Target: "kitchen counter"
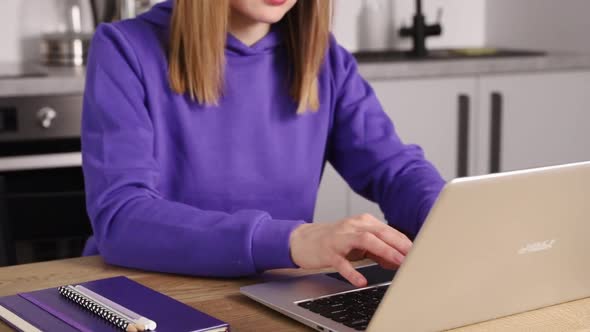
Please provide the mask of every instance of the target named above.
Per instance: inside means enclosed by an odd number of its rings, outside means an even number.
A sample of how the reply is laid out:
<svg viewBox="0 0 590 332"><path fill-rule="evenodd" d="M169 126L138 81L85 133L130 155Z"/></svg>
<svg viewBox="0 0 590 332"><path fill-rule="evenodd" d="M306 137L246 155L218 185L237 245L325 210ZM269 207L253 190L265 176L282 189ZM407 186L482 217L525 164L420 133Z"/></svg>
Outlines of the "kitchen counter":
<svg viewBox="0 0 590 332"><path fill-rule="evenodd" d="M6 78L0 77L0 98L6 97L27 96L54 95L79 95L83 93L85 81L85 68L55 67L40 67L48 75L42 76L10 77Z"/></svg>
<svg viewBox="0 0 590 332"><path fill-rule="evenodd" d="M365 79L370 80L413 79L436 77L474 76L485 75L525 73L578 70L590 70L590 54L549 53L548 55L524 57L511 57L476 59L442 60L401 61L385 62L359 62L359 70Z"/></svg>
<svg viewBox="0 0 590 332"><path fill-rule="evenodd" d="M558 54L554 53L545 56L515 57L476 59L407 61L379 62L372 63L366 62L359 63L359 71L367 80L404 79L415 79L433 77L447 77L520 73L578 70L590 70L590 54ZM46 69L48 76L11 78L0 78L0 97L51 95L67 94L74 95L82 94L84 89L85 73L84 68L62 68L55 67Z"/></svg>

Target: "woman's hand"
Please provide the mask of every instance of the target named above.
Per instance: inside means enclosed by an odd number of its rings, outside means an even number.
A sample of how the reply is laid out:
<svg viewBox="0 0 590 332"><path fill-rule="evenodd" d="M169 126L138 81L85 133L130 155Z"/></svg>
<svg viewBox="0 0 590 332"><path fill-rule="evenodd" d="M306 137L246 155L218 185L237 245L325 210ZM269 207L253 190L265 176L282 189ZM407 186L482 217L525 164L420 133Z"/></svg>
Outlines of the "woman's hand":
<svg viewBox="0 0 590 332"><path fill-rule="evenodd" d="M359 272L355 270L350 261L356 261L369 258L386 268L396 268L401 264L412 246L412 243L405 235L367 213L363 215L346 219L335 223L304 224L295 229L290 236L291 255L294 263L301 267L310 269L332 267L336 269L341 275L354 285L358 287L366 286L367 281Z"/></svg>

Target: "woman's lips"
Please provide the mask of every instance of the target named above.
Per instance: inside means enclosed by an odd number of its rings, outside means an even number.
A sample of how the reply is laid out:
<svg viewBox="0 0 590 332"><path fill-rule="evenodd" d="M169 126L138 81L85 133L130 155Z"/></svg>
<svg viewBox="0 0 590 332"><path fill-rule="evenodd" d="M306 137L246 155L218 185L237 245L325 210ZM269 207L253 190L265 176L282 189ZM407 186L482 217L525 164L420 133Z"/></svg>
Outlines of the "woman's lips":
<svg viewBox="0 0 590 332"><path fill-rule="evenodd" d="M280 6L286 3L287 0L265 0L265 2L269 5L276 6Z"/></svg>

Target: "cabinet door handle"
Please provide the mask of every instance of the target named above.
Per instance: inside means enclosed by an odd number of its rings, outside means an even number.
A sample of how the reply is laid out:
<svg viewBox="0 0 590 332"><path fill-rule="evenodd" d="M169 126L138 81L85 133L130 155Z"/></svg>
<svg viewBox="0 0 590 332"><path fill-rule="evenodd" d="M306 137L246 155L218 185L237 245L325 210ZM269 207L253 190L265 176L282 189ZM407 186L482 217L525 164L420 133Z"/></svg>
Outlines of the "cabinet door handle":
<svg viewBox="0 0 590 332"><path fill-rule="evenodd" d="M503 110L503 95L498 92L493 92L491 95L491 112L490 135L490 162L489 169L490 173L497 173L501 172L502 132Z"/></svg>
<svg viewBox="0 0 590 332"><path fill-rule="evenodd" d="M469 174L469 145L470 101L470 97L465 94L460 94L458 97L458 132L457 141L458 145L457 150L457 177L467 177Z"/></svg>
<svg viewBox="0 0 590 332"><path fill-rule="evenodd" d="M0 157L0 172L22 171L29 170L74 167L80 167L82 164L82 152L73 152L71 153L60 153L28 156L8 157Z"/></svg>

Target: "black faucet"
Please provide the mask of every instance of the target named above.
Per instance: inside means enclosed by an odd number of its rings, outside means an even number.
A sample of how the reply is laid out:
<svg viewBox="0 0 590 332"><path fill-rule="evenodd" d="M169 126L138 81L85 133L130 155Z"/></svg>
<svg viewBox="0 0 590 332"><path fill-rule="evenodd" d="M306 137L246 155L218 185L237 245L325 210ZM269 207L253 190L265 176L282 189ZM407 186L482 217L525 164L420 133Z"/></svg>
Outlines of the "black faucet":
<svg viewBox="0 0 590 332"><path fill-rule="evenodd" d="M400 30L400 37L412 37L413 41L413 50L410 52L412 56L419 57L425 57L429 54L426 48L426 38L432 36L440 36L442 33L442 27L440 23L429 25L426 24L426 20L422 10L422 0L416 0L416 13L413 20L413 27L402 27Z"/></svg>

